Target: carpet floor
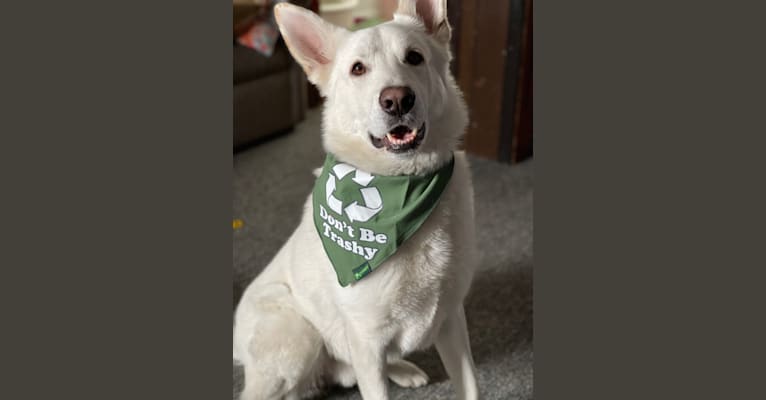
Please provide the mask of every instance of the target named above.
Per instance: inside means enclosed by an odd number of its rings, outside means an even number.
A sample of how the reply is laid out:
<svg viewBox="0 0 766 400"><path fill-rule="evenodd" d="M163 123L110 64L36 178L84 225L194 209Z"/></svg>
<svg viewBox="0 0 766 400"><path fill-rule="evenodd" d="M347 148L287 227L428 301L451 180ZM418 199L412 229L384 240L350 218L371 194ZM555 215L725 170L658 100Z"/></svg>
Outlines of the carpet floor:
<svg viewBox="0 0 766 400"><path fill-rule="evenodd" d="M465 305L471 343L478 374L479 386L483 400L504 399L533 399L533 161L511 165L470 157L475 189L475 207L480 259L479 267ZM238 302L244 288L268 263L298 224L302 206L313 185L312 170L322 164L324 157L320 141L320 118L319 109L309 111L306 120L289 133L238 153L234 155L233 217L244 222L233 234L234 282L234 305ZM448 399L456 398L435 350L431 349L408 356L430 376L429 385L416 389L402 389L391 383L390 399ZM357 388L347 389L331 389L320 398L338 400L361 400ZM234 399L238 398L243 382L242 369L234 365L233 372Z"/></svg>

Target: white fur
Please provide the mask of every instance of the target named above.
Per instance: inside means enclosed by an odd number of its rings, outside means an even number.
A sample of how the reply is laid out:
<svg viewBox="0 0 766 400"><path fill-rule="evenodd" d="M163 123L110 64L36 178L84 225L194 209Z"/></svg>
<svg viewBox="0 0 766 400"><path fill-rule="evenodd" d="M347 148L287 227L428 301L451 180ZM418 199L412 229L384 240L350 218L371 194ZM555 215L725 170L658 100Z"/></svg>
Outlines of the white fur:
<svg viewBox="0 0 766 400"><path fill-rule="evenodd" d="M460 400L478 399L478 390L462 304L471 283L476 260L473 209L473 191L467 159L462 152L455 152L454 173L438 205L420 229L374 272L357 283L341 288L313 225L311 197L306 200L300 225L267 267L246 289L235 313L234 358L245 366L245 388L240 399L297 399L312 395L325 384L358 385L364 400L388 400L387 378L402 386L415 387L427 384L427 374L401 357L434 343ZM449 33L444 0L420 0L418 6L403 4L394 20L376 27L352 33L325 23L308 11L281 2L276 9L277 20L291 52L326 97L323 122L323 146L340 160L372 173L384 175L421 174L433 171L448 161L458 145L468 120L466 107L450 73ZM377 101L381 89L393 85L410 86L416 94L416 102L410 116L415 124L427 123L426 138L414 152L395 154L373 146L368 135L383 136L389 127ZM401 62L406 51L412 47L421 52L426 61L418 67ZM351 65L361 59L369 69L364 76L350 76Z"/></svg>

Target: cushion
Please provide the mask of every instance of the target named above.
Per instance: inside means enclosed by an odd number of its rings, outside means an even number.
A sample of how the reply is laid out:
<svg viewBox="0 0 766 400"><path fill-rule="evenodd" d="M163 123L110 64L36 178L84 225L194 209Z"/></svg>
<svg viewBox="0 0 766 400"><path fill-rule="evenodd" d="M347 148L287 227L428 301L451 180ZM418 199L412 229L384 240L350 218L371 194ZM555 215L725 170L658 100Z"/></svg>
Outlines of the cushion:
<svg viewBox="0 0 766 400"><path fill-rule="evenodd" d="M291 64L291 57L283 41L279 41L275 47L274 52L271 57L267 57L251 49L236 43L234 44L233 55L233 76L235 85L239 83L253 80L279 72L285 71Z"/></svg>

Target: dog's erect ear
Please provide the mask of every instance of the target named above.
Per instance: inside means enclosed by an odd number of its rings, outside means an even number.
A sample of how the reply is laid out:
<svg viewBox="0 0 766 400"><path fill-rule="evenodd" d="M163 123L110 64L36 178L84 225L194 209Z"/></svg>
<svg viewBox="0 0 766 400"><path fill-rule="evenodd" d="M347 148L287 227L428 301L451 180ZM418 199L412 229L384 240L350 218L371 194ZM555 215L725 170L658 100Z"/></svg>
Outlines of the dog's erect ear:
<svg viewBox="0 0 766 400"><path fill-rule="evenodd" d="M323 20L319 16L304 8L285 3L280 3L275 6L274 10L277 23L290 52L306 73L308 79L322 91L329 77L331 64L336 52L337 41L348 32Z"/></svg>
<svg viewBox="0 0 766 400"><path fill-rule="evenodd" d="M423 23L427 31L439 41L446 44L450 41L451 33L451 29L447 17L447 0L399 0L398 7L396 13L411 16L420 19Z"/></svg>

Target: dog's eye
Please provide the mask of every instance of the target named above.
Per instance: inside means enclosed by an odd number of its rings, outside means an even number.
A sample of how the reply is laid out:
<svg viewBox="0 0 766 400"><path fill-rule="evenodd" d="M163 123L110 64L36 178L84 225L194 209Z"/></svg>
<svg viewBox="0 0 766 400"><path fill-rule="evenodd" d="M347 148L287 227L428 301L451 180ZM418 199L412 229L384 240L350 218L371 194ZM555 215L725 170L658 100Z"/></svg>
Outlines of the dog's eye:
<svg viewBox="0 0 766 400"><path fill-rule="evenodd" d="M423 56L418 52L414 50L409 50L406 55L405 58L406 63L413 65L417 65L421 64L424 60Z"/></svg>
<svg viewBox="0 0 766 400"><path fill-rule="evenodd" d="M357 76L363 75L366 71L366 67L361 63L359 62L355 62L357 63L354 63L351 69L351 74Z"/></svg>

